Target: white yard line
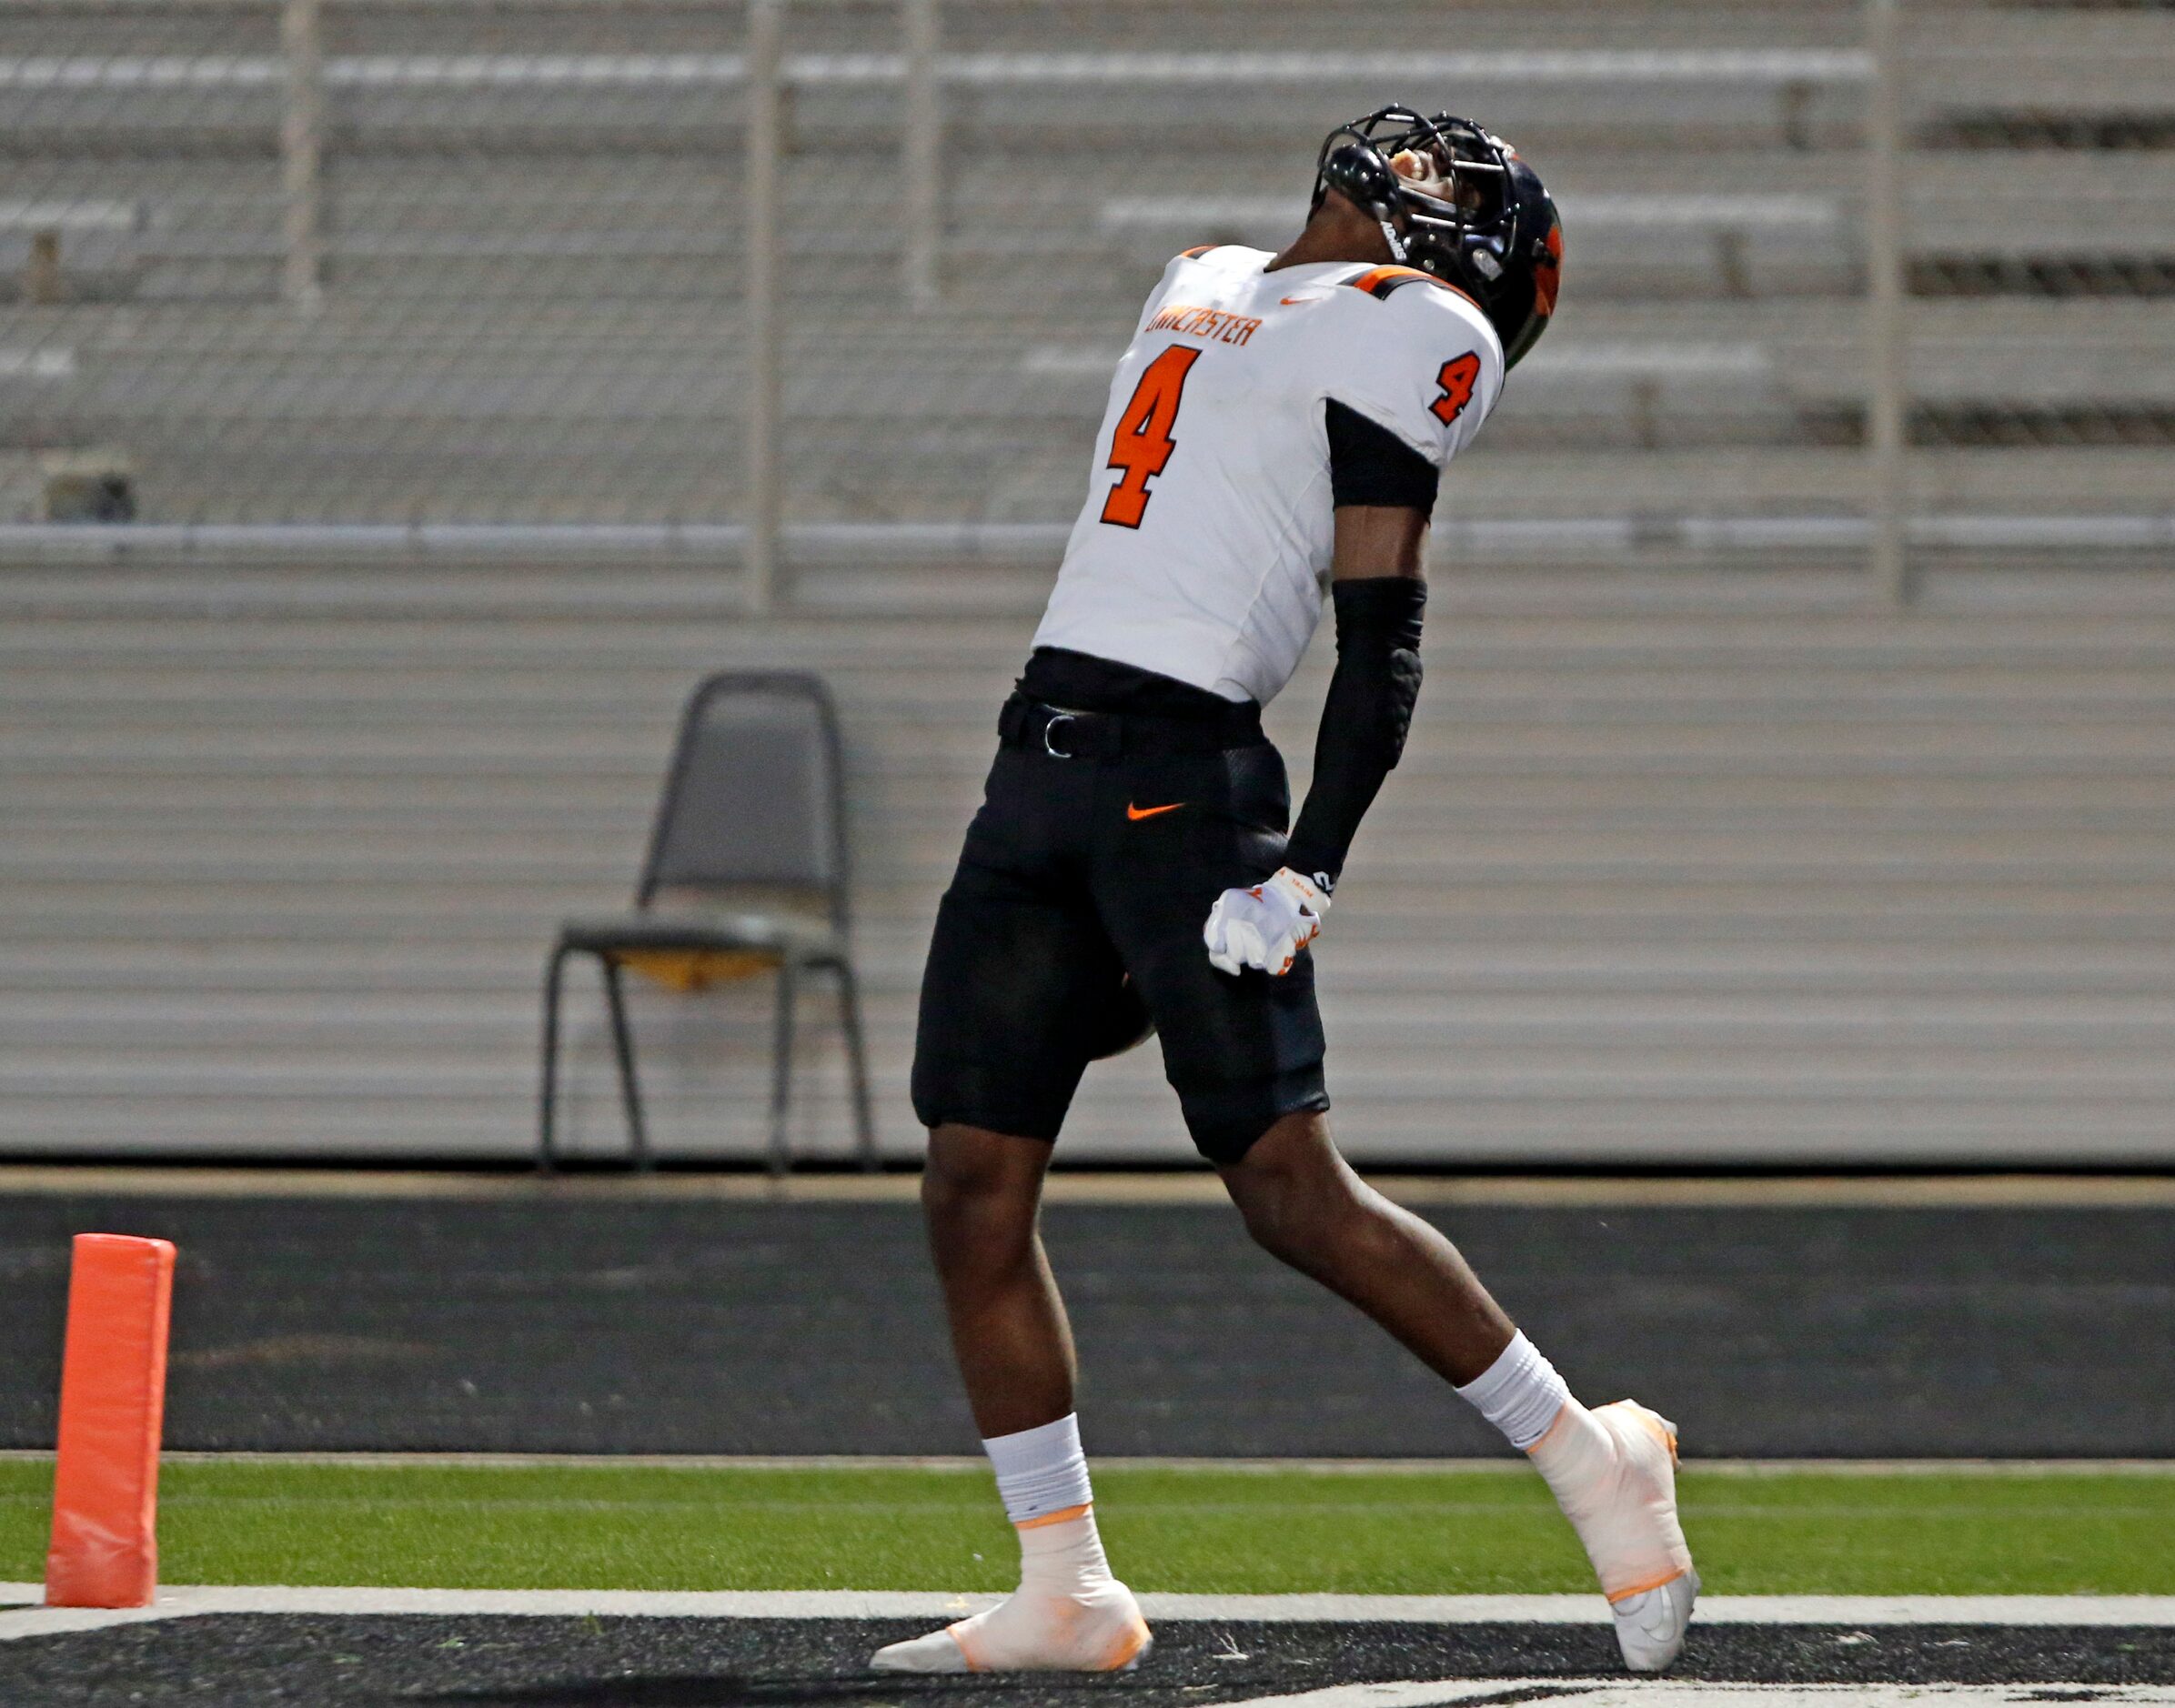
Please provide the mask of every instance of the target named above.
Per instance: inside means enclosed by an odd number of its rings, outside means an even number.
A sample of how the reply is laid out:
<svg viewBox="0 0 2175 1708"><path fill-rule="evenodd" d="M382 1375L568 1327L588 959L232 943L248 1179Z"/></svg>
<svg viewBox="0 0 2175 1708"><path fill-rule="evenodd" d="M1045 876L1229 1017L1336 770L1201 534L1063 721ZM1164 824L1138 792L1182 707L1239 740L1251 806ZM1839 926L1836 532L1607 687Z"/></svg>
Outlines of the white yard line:
<svg viewBox="0 0 2175 1708"><path fill-rule="evenodd" d="M166 1606L163 1603L151 1608L121 1610L52 1609L35 1604L0 1613L0 1643L25 1638L99 1630L120 1625L166 1619L189 1610ZM0 1603L41 1600L43 1592L40 1585L0 1584Z"/></svg>
<svg viewBox="0 0 2175 1708"><path fill-rule="evenodd" d="M35 1604L0 1613L0 1641L173 1618L227 1613L270 1613L297 1615L368 1615L833 1619L919 1617L948 1622L997 1603L999 1596L906 1592L683 1592L442 1590L370 1587L244 1586L174 1586L161 1590L153 1608L122 1610L48 1609ZM44 1592L38 1584L0 1583L0 1603L36 1603Z"/></svg>
<svg viewBox="0 0 2175 1708"><path fill-rule="evenodd" d="M528 1453L483 1452L172 1451L161 1454L166 1464L258 1464L358 1468L561 1469L714 1471L913 1471L988 1475L984 1455L757 1455ZM1948 1477L2005 1480L2116 1475L2146 1478L2175 1477L2175 1459L1734 1459L1689 1457L1685 1467L1700 1474L1758 1480L1787 1476ZM1097 1471L1228 1472L1256 1475L1304 1474L1308 1476L1499 1474L1515 1478L1531 1475L1524 1457L1508 1452L1485 1458L1385 1459L1230 1459L1214 1457L1094 1455ZM51 1463L51 1449L0 1449L0 1463Z"/></svg>
<svg viewBox="0 0 2175 1708"><path fill-rule="evenodd" d="M1952 1623L2002 1625L2175 1625L2175 1596L1709 1596L1698 1601L1697 1616L1702 1623L1742 1624L1794 1623L1880 1625ZM1141 1601L1149 1616L1173 1620L1397 1622L1426 1623L1606 1623L1606 1604L1596 1594L1431 1596L1303 1594L1251 1596L1143 1594Z"/></svg>
<svg viewBox="0 0 2175 1708"><path fill-rule="evenodd" d="M1467 1679L1344 1685L1223 1704L1219 1708L1433 1708L1434 1704L1576 1702L1583 1708L1771 1708L1780 1703L1815 1702L1859 1708L1928 1708L1929 1704L2008 1703L2031 1700L2019 1685L1820 1684L1757 1685L1617 1679ZM2117 1703L2175 1703L2175 1688L2161 1686L2092 1686L2089 1700Z"/></svg>
<svg viewBox="0 0 2175 1708"><path fill-rule="evenodd" d="M1324 1687L1284 1695L1254 1698L1221 1708L1426 1708L1431 1705L1500 1698L1500 1693L1528 1683L1470 1679L1383 1682ZM1543 1681L1552 1690L1560 1684L1566 1698L1583 1693L1579 1683ZM1520 1696L1523 1701L1547 1700L1542 1697Z"/></svg>
<svg viewBox="0 0 2175 1708"><path fill-rule="evenodd" d="M0 1612L0 1641L166 1618L220 1613L379 1615L847 1619L921 1617L951 1620L995 1603L996 1595L849 1591L762 1592L516 1591L268 1586L176 1586L163 1591L153 1608L107 1611L43 1608L39 1584L0 1582L0 1604L15 1603L15 1611ZM1802 1623L1865 1626L1926 1624L2175 1626L2175 1596L1709 1596L1699 1602L1698 1617L1704 1623ZM1140 1598L1150 1619L1175 1622L1394 1622L1433 1624L1492 1623L1597 1623L1606 1622L1606 1604L1593 1595L1423 1596L1305 1594L1262 1596L1148 1593Z"/></svg>

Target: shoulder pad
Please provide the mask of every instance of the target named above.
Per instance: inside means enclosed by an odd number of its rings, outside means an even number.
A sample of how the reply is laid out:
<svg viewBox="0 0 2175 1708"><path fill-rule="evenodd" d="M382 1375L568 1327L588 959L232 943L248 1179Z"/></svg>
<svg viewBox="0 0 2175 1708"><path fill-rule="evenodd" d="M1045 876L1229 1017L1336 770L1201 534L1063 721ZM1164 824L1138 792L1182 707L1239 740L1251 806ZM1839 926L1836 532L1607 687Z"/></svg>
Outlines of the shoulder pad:
<svg viewBox="0 0 2175 1708"><path fill-rule="evenodd" d="M1222 246L1211 244L1195 246L1183 250L1177 258L1185 259L1198 259L1204 256Z"/></svg>
<svg viewBox="0 0 2175 1708"><path fill-rule="evenodd" d="M1422 270L1402 266L1389 265L1371 268L1344 282L1379 299L1386 299L1395 291L1414 284L1431 286L1473 303L1475 307L1481 306L1468 293L1451 284Z"/></svg>

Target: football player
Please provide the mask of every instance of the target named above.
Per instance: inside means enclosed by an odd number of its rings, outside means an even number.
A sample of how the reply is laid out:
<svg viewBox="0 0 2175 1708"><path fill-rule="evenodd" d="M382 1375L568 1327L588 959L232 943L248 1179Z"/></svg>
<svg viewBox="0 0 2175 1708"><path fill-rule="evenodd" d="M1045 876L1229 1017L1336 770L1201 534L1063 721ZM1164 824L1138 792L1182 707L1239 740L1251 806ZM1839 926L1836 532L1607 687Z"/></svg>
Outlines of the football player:
<svg viewBox="0 0 2175 1708"><path fill-rule="evenodd" d="M1494 1301L1445 1237L1359 1181L1331 1141L1312 955L1356 827L1399 757L1420 683L1425 541L1443 467L1475 437L1556 306L1562 228L1540 178L1506 144L1468 121L1389 106L1332 133L1320 150L1310 218L1283 253L1211 246L1175 257L1149 297L1112 386L1084 505L1023 674L1000 717L1000 749L937 920L921 991L912 1098L931 1137L922 1198L958 1361L1022 1557L1019 1591L997 1607L874 1655L881 1671L1114 1670L1137 1665L1152 1641L1133 1593L1113 1575L1097 1535L1073 1402L1074 1350L1037 1230L1040 1187L1062 1122L1087 1061L1154 1029L1189 1130L1262 1246L1366 1311L1530 1456L1587 1548L1632 1670L1659 1672L1677 1655L1698 1583L1675 1512L1675 1426L1629 1400L1588 1410ZM1292 824L1284 769L1259 715L1294 672L1318 623L1327 588L1338 647L1305 803Z"/></svg>

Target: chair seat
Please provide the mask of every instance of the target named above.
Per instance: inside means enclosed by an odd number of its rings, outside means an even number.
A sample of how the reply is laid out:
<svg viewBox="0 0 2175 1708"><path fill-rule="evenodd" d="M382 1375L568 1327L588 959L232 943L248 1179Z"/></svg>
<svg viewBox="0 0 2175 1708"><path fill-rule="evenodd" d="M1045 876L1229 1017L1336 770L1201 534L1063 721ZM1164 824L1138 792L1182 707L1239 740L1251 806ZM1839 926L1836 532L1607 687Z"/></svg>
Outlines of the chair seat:
<svg viewBox="0 0 2175 1708"><path fill-rule="evenodd" d="M559 929L559 944L563 949L600 955L655 953L750 952L807 963L843 958L843 947L836 932L825 922L790 915L661 916L653 914L631 914L614 919L566 920Z"/></svg>

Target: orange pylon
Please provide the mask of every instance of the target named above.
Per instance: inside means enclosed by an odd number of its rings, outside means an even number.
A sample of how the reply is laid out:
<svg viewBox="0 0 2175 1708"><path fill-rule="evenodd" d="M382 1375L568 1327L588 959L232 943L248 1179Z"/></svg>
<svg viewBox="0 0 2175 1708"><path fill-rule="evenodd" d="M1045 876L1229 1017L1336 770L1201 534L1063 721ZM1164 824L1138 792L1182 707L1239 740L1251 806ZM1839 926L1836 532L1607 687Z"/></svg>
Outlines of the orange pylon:
<svg viewBox="0 0 2175 1708"><path fill-rule="evenodd" d="M73 1242L51 1542L45 1581L47 1606L108 1608L149 1605L156 1589L156 1493L175 1248L166 1241L106 1234L81 1234Z"/></svg>

